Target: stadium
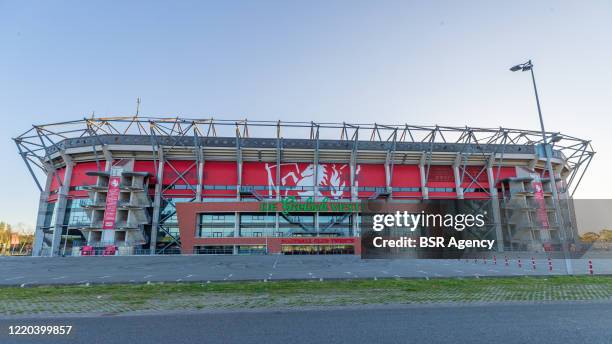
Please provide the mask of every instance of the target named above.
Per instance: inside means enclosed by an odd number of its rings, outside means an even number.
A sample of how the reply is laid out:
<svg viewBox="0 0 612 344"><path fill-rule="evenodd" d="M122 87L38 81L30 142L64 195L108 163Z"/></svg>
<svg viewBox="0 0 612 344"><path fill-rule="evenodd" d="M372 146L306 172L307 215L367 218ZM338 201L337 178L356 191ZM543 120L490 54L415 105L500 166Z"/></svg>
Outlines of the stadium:
<svg viewBox="0 0 612 344"><path fill-rule="evenodd" d="M565 234L568 241L577 236L569 201L562 208L564 220L556 218L552 200L554 186L560 200L571 200L594 154L590 141L559 133L547 132L545 142L540 131L498 128L266 121L141 117L137 116L93 118L35 126L14 139L19 153L40 192L33 255L233 254L360 254L361 203L376 200L407 206L430 200L483 200L491 207L489 235L497 238L496 251L527 251L559 245L564 235L559 231L563 222L569 229ZM557 185L552 185L546 167L547 152L551 157Z"/></svg>

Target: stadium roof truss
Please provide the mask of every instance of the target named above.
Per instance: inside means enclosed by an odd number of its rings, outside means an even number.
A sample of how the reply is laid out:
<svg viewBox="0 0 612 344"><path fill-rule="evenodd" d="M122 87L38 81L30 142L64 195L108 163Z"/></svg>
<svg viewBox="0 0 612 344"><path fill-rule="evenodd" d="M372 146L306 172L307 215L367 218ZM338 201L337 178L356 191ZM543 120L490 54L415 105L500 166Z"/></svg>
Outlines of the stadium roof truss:
<svg viewBox="0 0 612 344"><path fill-rule="evenodd" d="M478 187L478 177L485 172L486 166L474 174L466 169L467 161L471 156L480 155L498 167L497 172L498 177L505 154L509 153L509 147L526 146L536 153L536 148L544 142L540 131L503 128L454 127L450 126L385 125L381 124L273 121L205 119L193 119L177 117L141 117L137 115L126 117L92 117L79 120L40 125L36 125L14 139L20 154L39 189L44 190L34 170L54 171L57 167L51 154L63 152L67 141L83 142L90 146L100 167L98 149L108 145L107 137L128 136L147 136L147 143L152 146L153 160L163 160L168 153L188 146L194 150L195 168L203 161L202 150L207 138L235 138L236 160L241 161L242 157L241 150L245 142L253 138L265 138L277 141L273 147L276 151L277 161L281 159L284 140L308 140L314 142L314 161L318 164L320 143L324 140L347 143L351 150L351 163L356 160L359 148L375 142L386 151L386 160L391 171L399 153L407 147L422 152L421 161L427 164L426 178L429 174L433 153L442 145L457 145L456 165L461 173L461 181L467 175L472 186ZM555 132L548 132L545 139L552 147L553 157L563 158L566 164L568 189L573 196L595 154L590 141ZM180 171L175 171L180 176L176 179L182 178Z"/></svg>

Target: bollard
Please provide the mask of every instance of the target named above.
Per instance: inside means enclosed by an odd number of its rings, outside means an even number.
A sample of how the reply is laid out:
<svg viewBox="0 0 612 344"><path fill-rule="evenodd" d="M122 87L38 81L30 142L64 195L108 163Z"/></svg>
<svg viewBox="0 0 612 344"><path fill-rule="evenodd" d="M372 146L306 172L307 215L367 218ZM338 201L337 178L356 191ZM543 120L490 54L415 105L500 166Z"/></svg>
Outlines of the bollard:
<svg viewBox="0 0 612 344"><path fill-rule="evenodd" d="M522 265L520 257L518 259L518 267L521 268L522 268Z"/></svg>
<svg viewBox="0 0 612 344"><path fill-rule="evenodd" d="M493 263L495 266L497 262L496 259L496 255L494 255L493 258Z"/></svg>
<svg viewBox="0 0 612 344"><path fill-rule="evenodd" d="M505 266L509 266L508 258L509 257L505 256Z"/></svg>
<svg viewBox="0 0 612 344"><path fill-rule="evenodd" d="M536 270L536 265L534 257L531 257L532 267L533 270Z"/></svg>
<svg viewBox="0 0 612 344"><path fill-rule="evenodd" d="M549 272L552 272L553 270L552 260L549 256L548 259Z"/></svg>
<svg viewBox="0 0 612 344"><path fill-rule="evenodd" d="M593 275L593 269L592 260L589 259L588 263L589 267L589 274L592 275Z"/></svg>

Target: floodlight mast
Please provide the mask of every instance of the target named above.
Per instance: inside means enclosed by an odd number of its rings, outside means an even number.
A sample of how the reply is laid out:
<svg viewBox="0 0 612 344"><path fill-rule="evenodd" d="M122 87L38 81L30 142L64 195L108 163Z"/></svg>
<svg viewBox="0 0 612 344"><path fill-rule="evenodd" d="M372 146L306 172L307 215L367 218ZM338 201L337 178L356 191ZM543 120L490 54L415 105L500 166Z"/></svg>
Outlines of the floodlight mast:
<svg viewBox="0 0 612 344"><path fill-rule="evenodd" d="M549 175L552 195L552 200L559 227L559 234L566 267L566 271L569 275L573 274L573 269L570 257L569 256L565 232L566 230L560 207L555 175L551 160L552 149L548 150L548 142L543 119L533 68L532 60L528 60L526 63L516 65L510 68L510 71L514 72L519 71L530 71L535 95L541 129L543 146L546 158L546 167ZM558 142L562 139L554 135L551 139L552 143Z"/></svg>

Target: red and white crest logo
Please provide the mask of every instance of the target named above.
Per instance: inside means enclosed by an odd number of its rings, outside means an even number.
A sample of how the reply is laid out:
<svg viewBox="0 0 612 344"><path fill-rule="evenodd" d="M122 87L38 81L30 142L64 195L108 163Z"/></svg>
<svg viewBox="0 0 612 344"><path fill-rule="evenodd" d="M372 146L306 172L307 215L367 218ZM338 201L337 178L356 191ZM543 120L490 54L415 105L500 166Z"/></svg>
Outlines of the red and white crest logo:
<svg viewBox="0 0 612 344"><path fill-rule="evenodd" d="M318 185L318 190L316 196L338 199L349 195L350 191L350 169L348 164L325 163L317 165L315 174L315 165L306 163L286 163L278 165L267 163L265 166L267 174L268 186L268 191L270 198L274 193L276 185L281 186L280 190L281 196L313 197L315 194L314 185ZM278 175L280 176L280 182L276 181L277 171L280 168Z"/></svg>

